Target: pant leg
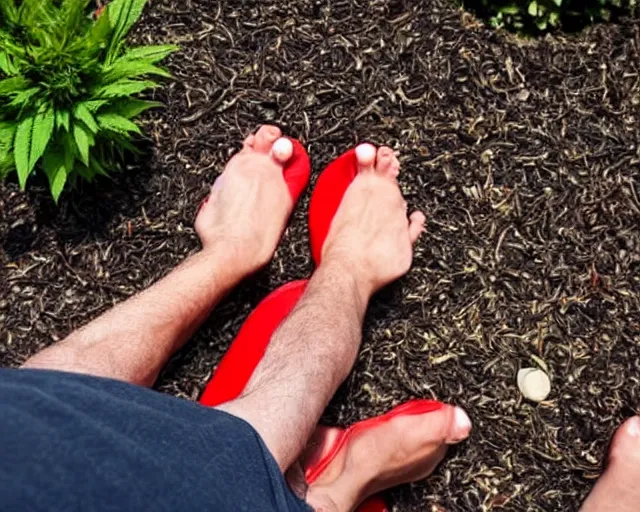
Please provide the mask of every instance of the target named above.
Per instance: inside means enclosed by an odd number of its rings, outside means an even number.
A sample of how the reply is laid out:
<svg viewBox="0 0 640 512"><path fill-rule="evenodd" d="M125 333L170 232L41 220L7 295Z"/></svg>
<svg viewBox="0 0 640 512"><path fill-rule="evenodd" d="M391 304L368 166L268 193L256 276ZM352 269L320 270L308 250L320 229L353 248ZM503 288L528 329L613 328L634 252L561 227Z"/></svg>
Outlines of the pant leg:
<svg viewBox="0 0 640 512"><path fill-rule="evenodd" d="M229 414L125 383L90 376L38 370L0 370L0 511L88 512L195 511L307 512L312 510L290 491L275 461L257 433L249 424Z"/></svg>

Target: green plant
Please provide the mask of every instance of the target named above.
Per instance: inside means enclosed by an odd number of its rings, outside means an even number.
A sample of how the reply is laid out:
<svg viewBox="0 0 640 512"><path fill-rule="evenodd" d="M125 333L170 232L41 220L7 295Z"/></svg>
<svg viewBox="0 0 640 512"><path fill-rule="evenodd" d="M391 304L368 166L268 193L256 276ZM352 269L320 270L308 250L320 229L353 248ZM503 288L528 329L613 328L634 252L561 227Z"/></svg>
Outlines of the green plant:
<svg viewBox="0 0 640 512"><path fill-rule="evenodd" d="M52 195L56 202L66 185L72 186L78 178L90 181L97 175L108 176L127 151L137 152L131 137L142 132L133 119L143 112L161 104L136 98L138 94L158 86L149 76L170 77L168 72L155 65L178 48L169 45L128 48L124 38L142 13L147 0L113 0L97 17L88 14L89 0L0 0L0 179L15 172L23 190L31 173L42 170L48 178Z"/></svg>
<svg viewBox="0 0 640 512"><path fill-rule="evenodd" d="M558 28L576 29L596 21L609 20L613 14L636 11L638 6L638 0L462 0L465 6L474 9L483 17L489 20L493 27L503 27L525 33L540 32Z"/></svg>

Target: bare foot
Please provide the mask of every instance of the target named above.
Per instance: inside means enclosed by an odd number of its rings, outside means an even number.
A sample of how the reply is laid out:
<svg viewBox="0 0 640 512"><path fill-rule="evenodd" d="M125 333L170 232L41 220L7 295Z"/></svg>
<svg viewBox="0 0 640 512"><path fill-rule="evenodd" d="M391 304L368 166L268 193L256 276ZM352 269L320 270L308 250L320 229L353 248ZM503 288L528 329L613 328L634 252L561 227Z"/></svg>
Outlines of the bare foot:
<svg viewBox="0 0 640 512"><path fill-rule="evenodd" d="M462 409L446 405L441 410L419 415L401 415L350 438L346 447L341 450L322 474L310 487L307 494L307 502L318 512L345 512L352 511L369 496L394 486L423 479L430 474L444 457L447 445L457 443L467 438L471 429L471 421ZM310 447L303 456L303 466L311 467L326 454L340 433L340 429L319 427L309 443Z"/></svg>
<svg viewBox="0 0 640 512"><path fill-rule="evenodd" d="M396 179L399 173L400 165L392 150L384 146L377 149L369 144L362 144L355 149L360 171L345 193L335 216L323 247L323 261L338 261L347 267L347 271L355 276L365 298L380 288L405 274L411 266L414 244L424 229L425 217L421 212L415 212L407 219L407 204L403 198Z"/></svg>
<svg viewBox="0 0 640 512"><path fill-rule="evenodd" d="M618 430L614 436L610 449L608 466L605 472L600 478L582 506L581 512L632 512L638 510L640 501L640 447L640 417L636 416L627 420Z"/></svg>
<svg viewBox="0 0 640 512"><path fill-rule="evenodd" d="M242 267L235 270L243 274L252 273L266 264L272 257L294 205L283 176L284 166L292 156L293 146L290 140L283 138L280 130L273 126L262 126L254 135L250 135L245 139L242 150L231 159L223 172L211 188L211 192L201 207L195 222L195 228L205 251L215 247L220 241L224 241L224 251L230 264Z"/></svg>

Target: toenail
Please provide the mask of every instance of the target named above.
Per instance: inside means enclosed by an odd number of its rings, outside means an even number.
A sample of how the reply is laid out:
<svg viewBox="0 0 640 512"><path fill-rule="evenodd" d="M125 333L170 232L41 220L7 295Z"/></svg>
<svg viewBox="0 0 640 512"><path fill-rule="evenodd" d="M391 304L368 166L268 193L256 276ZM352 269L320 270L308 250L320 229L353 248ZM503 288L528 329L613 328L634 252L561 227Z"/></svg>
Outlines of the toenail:
<svg viewBox="0 0 640 512"><path fill-rule="evenodd" d="M459 407L455 407L454 411L453 424L452 441L457 442L461 441L467 438L471 429L472 424L470 419L465 411Z"/></svg>
<svg viewBox="0 0 640 512"><path fill-rule="evenodd" d="M376 149L373 145L368 143L364 143L356 147L356 156L359 162L371 162L375 159L376 153Z"/></svg>
<svg viewBox="0 0 640 512"><path fill-rule="evenodd" d="M283 158L288 158L293 152L293 144L289 139L285 137L280 137L273 145L273 153L276 157Z"/></svg>
<svg viewBox="0 0 640 512"><path fill-rule="evenodd" d="M627 427L627 432L630 436L635 437L640 437L640 417L636 416L628 420Z"/></svg>

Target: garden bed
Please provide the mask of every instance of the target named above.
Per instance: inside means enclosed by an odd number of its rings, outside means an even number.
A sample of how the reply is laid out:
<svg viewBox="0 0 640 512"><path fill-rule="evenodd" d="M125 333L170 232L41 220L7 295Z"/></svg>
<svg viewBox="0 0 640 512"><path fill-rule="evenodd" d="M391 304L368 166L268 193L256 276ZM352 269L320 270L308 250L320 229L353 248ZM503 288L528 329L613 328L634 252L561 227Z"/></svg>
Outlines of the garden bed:
<svg viewBox="0 0 640 512"><path fill-rule="evenodd" d="M465 406L475 423L472 439L451 451L448 459L429 481L392 492L388 497L398 511L575 510L601 471L608 441L617 425L640 408L640 129L640 23L628 20L595 27L579 35L527 41L491 31L470 15L439 1L326 2L313 0L224 2L153 0L134 37L144 42L181 44L182 50L167 61L176 80L155 95L168 106L146 117L153 148L149 162L91 188L64 195L56 209L43 183L22 194L15 183L0 184L0 366L12 366L158 279L199 246L191 224L198 204L245 134L264 121L278 124L309 147L315 175L333 158L362 139L390 145L401 152L403 189L410 203L429 214L428 232L420 241L411 273L380 296L370 308L357 367L326 413L326 421L343 425L389 410L395 404L414 397L439 398ZM195 400L247 314L271 289L312 272L305 224L309 193L299 205L271 266L233 293L166 370L157 387L165 392ZM539 406L522 400L514 382L518 368L535 365L534 356L547 365L553 380L550 399Z"/></svg>

